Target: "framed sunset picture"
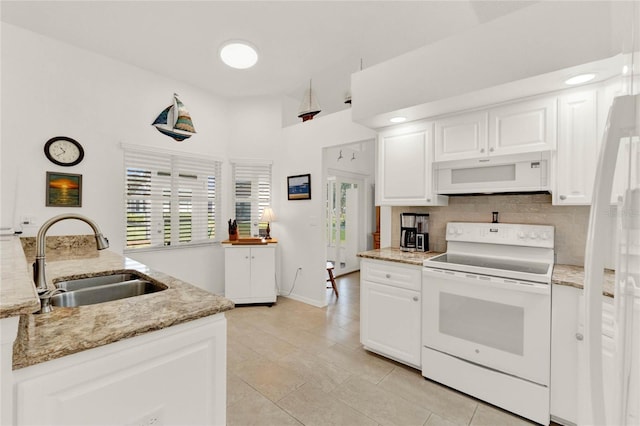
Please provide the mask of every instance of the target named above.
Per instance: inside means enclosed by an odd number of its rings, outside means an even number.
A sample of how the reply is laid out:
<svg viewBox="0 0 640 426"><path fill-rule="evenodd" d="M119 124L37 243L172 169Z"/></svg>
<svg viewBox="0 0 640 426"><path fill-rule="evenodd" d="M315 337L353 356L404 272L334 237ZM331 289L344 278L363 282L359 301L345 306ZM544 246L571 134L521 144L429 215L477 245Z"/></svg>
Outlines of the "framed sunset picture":
<svg viewBox="0 0 640 426"><path fill-rule="evenodd" d="M78 174L74 174L51 172L46 172L46 206L53 207L81 207L82 203L82 175Z"/></svg>

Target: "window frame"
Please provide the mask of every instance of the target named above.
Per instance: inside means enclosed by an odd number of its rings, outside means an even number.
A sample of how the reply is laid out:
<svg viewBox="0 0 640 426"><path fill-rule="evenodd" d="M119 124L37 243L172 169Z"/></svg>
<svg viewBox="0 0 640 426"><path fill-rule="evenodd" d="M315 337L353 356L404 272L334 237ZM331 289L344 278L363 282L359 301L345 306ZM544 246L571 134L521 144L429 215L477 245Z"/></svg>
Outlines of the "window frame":
<svg viewBox="0 0 640 426"><path fill-rule="evenodd" d="M241 237L250 237L263 236L266 232L267 222L259 222L265 207L272 206L273 198L273 162L266 160L257 160L235 159L230 161L231 165L231 204L232 208L231 213L238 223L238 228ZM248 203L250 207L249 209L250 215L249 223L250 231L247 236L247 226L246 221L238 217L238 203ZM249 196L238 197L238 184L244 182L249 182L245 179L251 179L251 184L245 188L245 193ZM269 197L265 199L265 185L267 186L266 191ZM243 179L239 183L239 178Z"/></svg>
<svg viewBox="0 0 640 426"><path fill-rule="evenodd" d="M222 240L222 235L226 235L221 225L222 191L222 161L216 158L192 155L170 151L147 149L123 145L124 153L124 253L130 253L147 251L179 249L214 244ZM133 210L132 206L139 206L144 212L138 236L140 244L136 245L131 217ZM138 180L134 179L134 170L138 170Z"/></svg>

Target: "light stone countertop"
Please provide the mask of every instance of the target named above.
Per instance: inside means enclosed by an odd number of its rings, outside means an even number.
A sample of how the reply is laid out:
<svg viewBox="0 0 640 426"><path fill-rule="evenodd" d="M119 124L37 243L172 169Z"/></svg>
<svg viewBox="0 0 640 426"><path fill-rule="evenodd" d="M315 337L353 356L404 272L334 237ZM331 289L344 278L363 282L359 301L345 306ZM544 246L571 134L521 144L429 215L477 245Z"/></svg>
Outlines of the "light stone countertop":
<svg viewBox="0 0 640 426"><path fill-rule="evenodd" d="M33 274L31 266L26 261L19 238L10 236L0 238L0 319L17 316L23 314L29 314L39 310L40 306L38 296L33 283Z"/></svg>
<svg viewBox="0 0 640 426"><path fill-rule="evenodd" d="M379 260L396 262L421 266L423 265L423 260L433 257L442 253L433 251L425 252L406 252L402 251L398 248L387 247L387 248L376 249L363 252L357 254L358 257Z"/></svg>
<svg viewBox="0 0 640 426"><path fill-rule="evenodd" d="M584 289L584 268L581 266L555 264L552 279L552 284L569 286L581 289ZM614 297L615 281L615 271L610 269L604 269L603 296Z"/></svg>
<svg viewBox="0 0 640 426"><path fill-rule="evenodd" d="M422 261L442 253L436 252L404 252L397 248L391 248L387 247L363 252L357 254L358 257L372 259L396 262L422 266ZM583 289L584 283L584 268L581 266L559 264L555 264L552 276L552 284L568 286ZM605 269L605 281L603 284L603 296L614 297L615 279L615 271L609 269Z"/></svg>
<svg viewBox="0 0 640 426"><path fill-rule="evenodd" d="M65 278L79 278L101 275L105 272L119 272L134 271L150 279L166 286L166 290L144 295L103 303L72 308L54 307L53 312L46 314L30 314L40 308L31 273L21 274L9 280L5 289L4 249L3 251L2 316L6 317L17 309L19 298L13 296L14 291L5 292L6 288L32 292L32 299L37 303L27 308L22 308L17 338L14 344L13 359L13 370L18 369L115 342L120 340L233 309L233 302L221 296L215 295L190 284L154 270L138 262L108 250L96 251L94 239L93 248L83 256L72 253L47 257L46 272L48 285L54 289L53 283ZM20 253L14 252L15 261L24 267L28 264L21 249ZM25 241L25 251L29 251L29 241ZM13 238L17 243L20 247L19 238Z"/></svg>

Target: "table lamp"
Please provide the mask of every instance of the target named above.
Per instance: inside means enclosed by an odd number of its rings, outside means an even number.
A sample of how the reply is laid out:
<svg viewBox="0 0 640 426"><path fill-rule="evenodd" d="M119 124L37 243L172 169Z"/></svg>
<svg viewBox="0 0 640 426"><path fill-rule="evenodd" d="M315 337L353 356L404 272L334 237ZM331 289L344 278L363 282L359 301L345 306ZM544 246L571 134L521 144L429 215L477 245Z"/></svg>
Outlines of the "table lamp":
<svg viewBox="0 0 640 426"><path fill-rule="evenodd" d="M263 222L267 222L266 235L265 239L269 240L270 238L271 240L270 231L270 222L275 221L276 221L276 218L272 208L270 207L265 207L261 216L260 221Z"/></svg>

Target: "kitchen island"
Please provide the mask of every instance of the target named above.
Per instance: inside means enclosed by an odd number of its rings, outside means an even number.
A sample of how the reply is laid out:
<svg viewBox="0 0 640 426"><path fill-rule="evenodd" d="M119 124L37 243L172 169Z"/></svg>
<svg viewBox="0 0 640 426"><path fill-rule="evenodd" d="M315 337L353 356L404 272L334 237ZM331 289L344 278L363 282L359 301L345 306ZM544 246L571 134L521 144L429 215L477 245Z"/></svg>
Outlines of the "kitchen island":
<svg viewBox="0 0 640 426"><path fill-rule="evenodd" d="M80 278L119 272L135 272L166 288L157 292L104 303L68 308L56 307L48 314L33 314L40 308L30 269L32 241L3 236L0 246L2 253L2 291L0 295L0 317L2 321L2 424L135 424L154 420L168 424L224 424L226 408L226 324L224 312L233 308L232 302L110 251L96 251L84 237L48 237L47 242L47 285L51 288L63 278Z"/></svg>

